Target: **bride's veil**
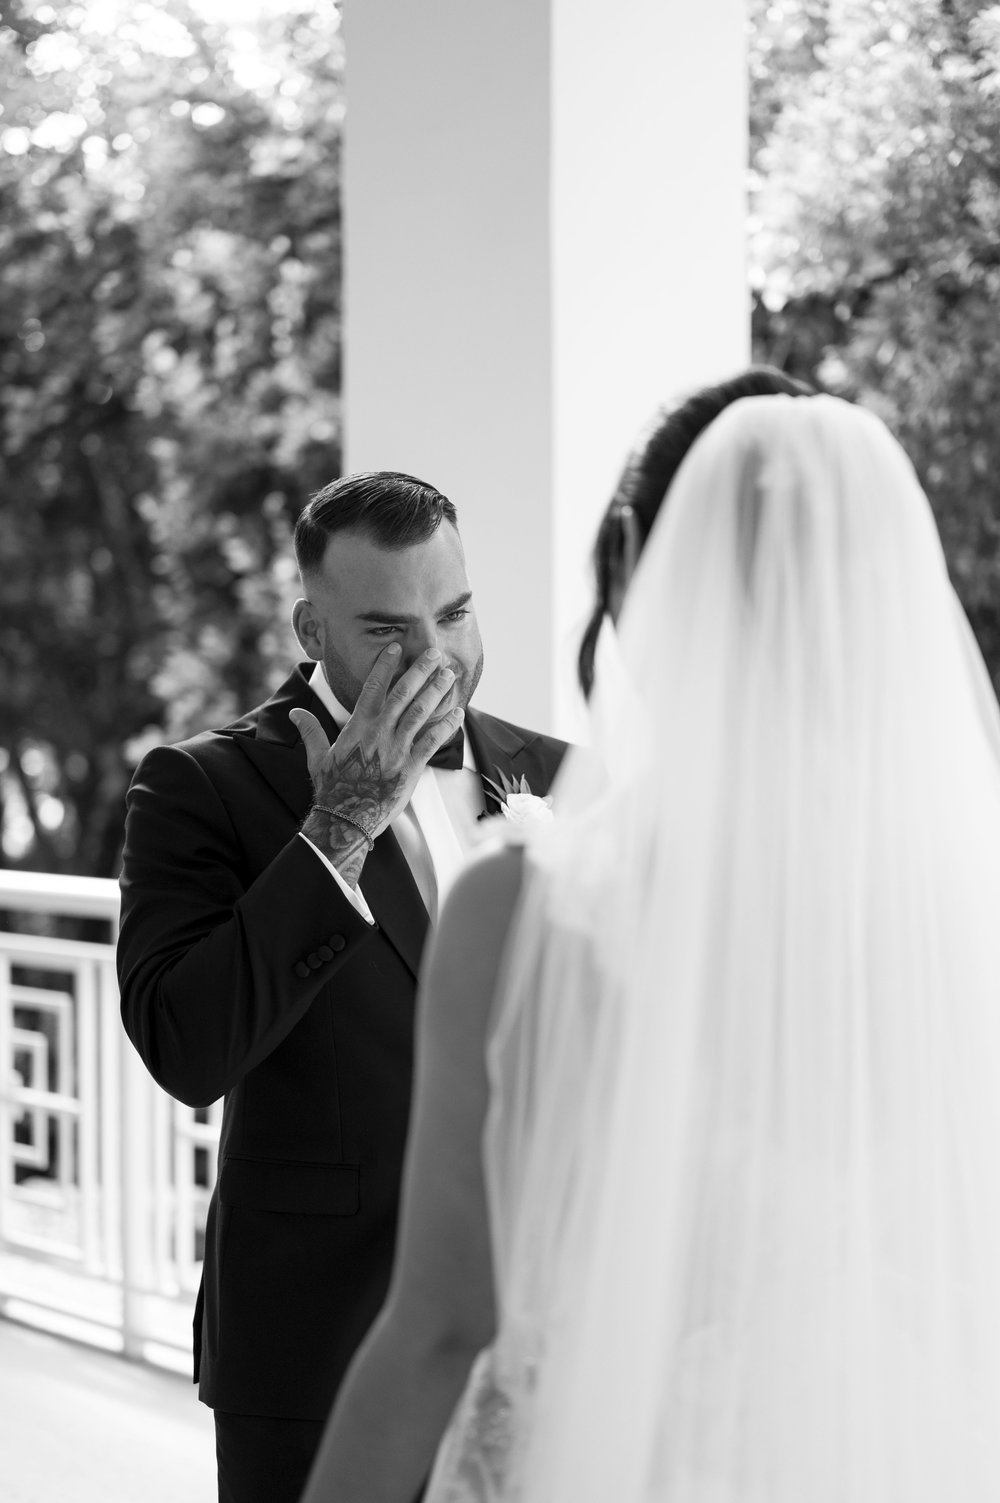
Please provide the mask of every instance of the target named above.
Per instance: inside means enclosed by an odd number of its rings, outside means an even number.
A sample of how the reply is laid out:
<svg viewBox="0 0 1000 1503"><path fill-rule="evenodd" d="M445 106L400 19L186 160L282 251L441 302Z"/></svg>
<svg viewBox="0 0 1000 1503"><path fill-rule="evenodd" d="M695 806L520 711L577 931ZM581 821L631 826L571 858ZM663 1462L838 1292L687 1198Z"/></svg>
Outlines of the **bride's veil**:
<svg viewBox="0 0 1000 1503"><path fill-rule="evenodd" d="M520 1417L507 1494L526 1503L988 1503L1000 1490L1000 717L949 581L932 515L909 462L877 418L837 399L767 397L741 400L716 419L685 460L642 557L620 625L618 672L605 672L594 702L592 752L572 756L558 791L559 819L531 859L490 1045L494 1092L485 1150L494 1226L500 1329L496 1356Z"/></svg>

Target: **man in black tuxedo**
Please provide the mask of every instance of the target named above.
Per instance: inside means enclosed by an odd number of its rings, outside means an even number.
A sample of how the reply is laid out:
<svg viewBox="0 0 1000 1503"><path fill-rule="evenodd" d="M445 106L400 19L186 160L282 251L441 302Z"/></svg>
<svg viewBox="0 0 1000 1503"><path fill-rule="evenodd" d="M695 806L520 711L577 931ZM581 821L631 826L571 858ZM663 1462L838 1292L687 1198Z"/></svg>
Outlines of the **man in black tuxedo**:
<svg viewBox="0 0 1000 1503"><path fill-rule="evenodd" d="M295 546L305 594L295 605L293 627L307 657L268 701L231 726L146 755L129 790L123 867L119 968L124 1026L156 1081L179 1100L199 1107L225 1095L218 1182L209 1208L203 1277L195 1317L195 1374L203 1401L215 1409L221 1503L294 1503L305 1482L338 1382L388 1290L410 1098L414 997L423 944L444 888L468 852L476 818L498 809L492 785L526 777L532 793L546 794L565 745L467 708L481 674L483 654L453 505L413 477L376 472L339 479L313 498L296 524Z"/></svg>

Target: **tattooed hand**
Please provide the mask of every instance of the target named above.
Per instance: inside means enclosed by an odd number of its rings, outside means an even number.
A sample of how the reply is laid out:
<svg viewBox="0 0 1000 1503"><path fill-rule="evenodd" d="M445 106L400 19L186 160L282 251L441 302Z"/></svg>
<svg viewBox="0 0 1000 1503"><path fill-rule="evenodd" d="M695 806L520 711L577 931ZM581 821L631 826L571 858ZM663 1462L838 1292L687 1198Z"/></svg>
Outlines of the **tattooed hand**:
<svg viewBox="0 0 1000 1503"><path fill-rule="evenodd" d="M408 803L417 782L434 752L454 735L464 719L464 710L457 706L432 719L450 693L456 675L441 666L437 649L428 650L392 685L393 674L397 671L400 649L394 642L379 656L359 695L353 714L332 748L316 717L304 709L292 710L290 717L303 739L316 802L301 831L327 854L347 881L356 885L368 848L365 834L374 839Z"/></svg>

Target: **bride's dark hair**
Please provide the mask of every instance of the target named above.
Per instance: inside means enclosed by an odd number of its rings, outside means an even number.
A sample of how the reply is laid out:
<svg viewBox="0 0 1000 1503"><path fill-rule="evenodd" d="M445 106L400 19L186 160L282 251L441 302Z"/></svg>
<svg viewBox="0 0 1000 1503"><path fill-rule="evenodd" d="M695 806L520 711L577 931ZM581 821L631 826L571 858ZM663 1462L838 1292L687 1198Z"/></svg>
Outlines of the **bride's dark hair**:
<svg viewBox="0 0 1000 1503"><path fill-rule="evenodd" d="M593 682L595 649L602 625L610 606L613 583L624 556L623 511L630 508L638 528L640 546L644 546L675 473L696 439L725 408L740 398L773 394L808 396L816 394L811 385L764 365L750 368L727 381L697 391L676 407L661 409L633 447L598 531L592 555L597 589L594 609L585 631L578 654L578 677L585 696L589 696Z"/></svg>

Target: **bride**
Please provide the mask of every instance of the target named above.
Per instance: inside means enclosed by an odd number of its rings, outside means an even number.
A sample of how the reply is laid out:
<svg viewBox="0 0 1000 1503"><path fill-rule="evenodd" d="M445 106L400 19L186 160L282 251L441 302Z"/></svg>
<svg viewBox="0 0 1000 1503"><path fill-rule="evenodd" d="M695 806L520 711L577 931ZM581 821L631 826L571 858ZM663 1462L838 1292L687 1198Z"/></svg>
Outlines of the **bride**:
<svg viewBox="0 0 1000 1503"><path fill-rule="evenodd" d="M593 749L572 757L558 787L556 820L524 849L507 846L473 866L449 899L425 974L412 1131L393 1288L332 1415L303 1503L410 1503L431 1470L425 1503L997 1503L1000 1478L1000 718L984 666L951 588L930 509L906 457L875 416L831 397L738 400L711 423L683 463L627 587L614 658L601 664L593 704Z"/></svg>

